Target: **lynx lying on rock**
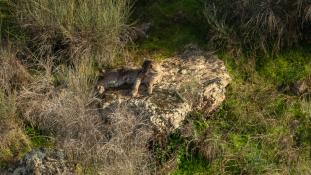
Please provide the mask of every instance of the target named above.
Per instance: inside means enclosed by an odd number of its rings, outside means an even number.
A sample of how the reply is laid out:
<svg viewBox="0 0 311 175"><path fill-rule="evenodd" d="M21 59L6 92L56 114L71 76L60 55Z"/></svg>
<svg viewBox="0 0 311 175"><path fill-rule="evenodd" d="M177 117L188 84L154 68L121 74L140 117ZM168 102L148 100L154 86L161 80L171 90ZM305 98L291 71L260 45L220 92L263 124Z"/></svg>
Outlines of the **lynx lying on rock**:
<svg viewBox="0 0 311 175"><path fill-rule="evenodd" d="M126 85L131 85L132 87L131 96L135 97L138 93L138 90L141 84L145 84L147 87L147 91L149 95L152 94L154 84L160 81L162 76L162 70L160 65L155 62L150 60L147 60L143 62L142 68L136 69L126 68L114 70L106 72L103 72L102 79L100 79L98 84L97 85L97 89L101 95L102 94L108 89L111 88L117 88Z"/></svg>

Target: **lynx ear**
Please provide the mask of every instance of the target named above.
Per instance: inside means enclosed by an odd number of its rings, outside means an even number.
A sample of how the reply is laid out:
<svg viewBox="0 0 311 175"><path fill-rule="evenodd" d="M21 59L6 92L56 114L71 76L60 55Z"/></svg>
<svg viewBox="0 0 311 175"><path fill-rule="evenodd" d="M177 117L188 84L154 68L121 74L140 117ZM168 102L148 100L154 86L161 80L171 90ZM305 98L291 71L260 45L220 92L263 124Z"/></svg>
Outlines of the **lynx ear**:
<svg viewBox="0 0 311 175"><path fill-rule="evenodd" d="M152 63L152 61L147 59L143 62L143 63L142 67L145 68L150 67L150 66Z"/></svg>
<svg viewBox="0 0 311 175"><path fill-rule="evenodd" d="M102 69L100 69L96 71L97 76L100 76L104 74L105 72L106 74L106 70Z"/></svg>
<svg viewBox="0 0 311 175"><path fill-rule="evenodd" d="M101 73L106 73L106 70L105 69L101 69Z"/></svg>

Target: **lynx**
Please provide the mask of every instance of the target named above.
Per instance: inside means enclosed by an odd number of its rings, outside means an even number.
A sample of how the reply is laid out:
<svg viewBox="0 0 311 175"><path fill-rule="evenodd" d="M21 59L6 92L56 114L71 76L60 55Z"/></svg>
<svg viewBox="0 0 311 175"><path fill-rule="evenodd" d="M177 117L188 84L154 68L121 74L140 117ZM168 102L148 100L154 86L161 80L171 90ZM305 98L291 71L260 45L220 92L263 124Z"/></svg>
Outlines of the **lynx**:
<svg viewBox="0 0 311 175"><path fill-rule="evenodd" d="M125 85L129 85L132 86L131 95L132 96L134 97L138 95L138 91L141 84L145 84L147 87L147 91L148 95L151 95L153 91L154 84L155 84L161 80L162 74L162 70L160 65L155 62L150 60L145 60L141 68L137 69L133 69L127 68L119 69L106 72L103 72L102 78L99 82L97 86L97 89L101 95L102 94L108 89L111 88L116 88L121 87Z"/></svg>

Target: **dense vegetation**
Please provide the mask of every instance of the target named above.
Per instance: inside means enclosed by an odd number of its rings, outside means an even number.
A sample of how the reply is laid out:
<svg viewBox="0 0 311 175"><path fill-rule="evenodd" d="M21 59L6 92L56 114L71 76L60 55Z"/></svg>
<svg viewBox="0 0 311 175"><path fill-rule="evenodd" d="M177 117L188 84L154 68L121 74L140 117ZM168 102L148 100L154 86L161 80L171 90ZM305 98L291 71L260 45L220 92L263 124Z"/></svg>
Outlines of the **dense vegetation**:
<svg viewBox="0 0 311 175"><path fill-rule="evenodd" d="M307 32L310 28L309 23L311 19L311 2L308 0L289 1L285 0L274 1L264 0L252 0L246 1L242 0L234 1L222 0L218 1L208 0L207 1L204 13L211 30L210 40L215 46L233 49L241 49L254 51L259 50L266 52L277 52L284 48L288 48L293 46L306 38Z"/></svg>
<svg viewBox="0 0 311 175"><path fill-rule="evenodd" d="M291 85L298 81L311 82L311 53L310 40L311 2L307 0L286 1L256 0L221 1L211 0L200 1L196 0L139 0L135 3L125 0L72 0L68 1L56 0L0 0L0 27L1 31L0 70L0 171L8 169L28 151L35 147L55 147L64 149L69 160L75 163L77 174L94 174L99 170L104 174L150 174L154 173L189 174L311 174L311 94L296 95L289 91ZM115 66L129 61L134 63L142 61L132 57L149 56L154 59L166 59L177 52L187 43L195 43L206 49L214 49L220 58L225 62L233 81L227 89L227 98L222 106L213 114L208 115L200 111L195 111L188 116L183 128L168 136L161 137L151 150L145 144L152 135L152 131L146 130L134 134L132 130L144 120L137 116L133 116L121 110L115 112L119 115L107 124L100 121L100 115L96 112L98 99L93 89L96 78L96 68L106 66ZM132 22L152 22L151 34L146 40L132 43L129 35Z"/></svg>

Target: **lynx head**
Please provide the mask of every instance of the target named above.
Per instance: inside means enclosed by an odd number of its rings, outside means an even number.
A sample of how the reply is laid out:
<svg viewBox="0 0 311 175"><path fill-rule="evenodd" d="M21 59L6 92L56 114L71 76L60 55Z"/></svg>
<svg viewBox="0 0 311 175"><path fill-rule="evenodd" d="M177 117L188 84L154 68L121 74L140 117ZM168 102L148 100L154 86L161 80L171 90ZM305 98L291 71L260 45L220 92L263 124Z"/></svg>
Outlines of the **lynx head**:
<svg viewBox="0 0 311 175"><path fill-rule="evenodd" d="M161 72L162 70L161 71L161 66L157 63L155 61L149 60L145 60L142 66L142 72L146 73L157 74Z"/></svg>

